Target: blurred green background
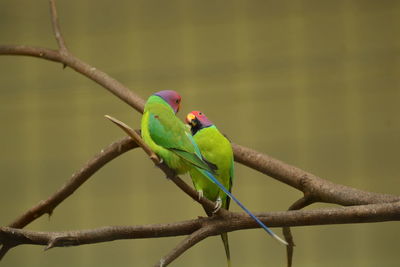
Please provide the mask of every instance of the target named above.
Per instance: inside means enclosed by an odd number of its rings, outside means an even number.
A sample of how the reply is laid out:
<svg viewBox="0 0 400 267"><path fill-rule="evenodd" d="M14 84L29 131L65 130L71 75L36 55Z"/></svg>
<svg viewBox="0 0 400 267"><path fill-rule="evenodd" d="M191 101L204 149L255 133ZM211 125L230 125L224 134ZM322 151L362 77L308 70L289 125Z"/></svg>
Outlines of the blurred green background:
<svg viewBox="0 0 400 267"><path fill-rule="evenodd" d="M234 142L251 147L337 183L372 191L399 194L400 100L400 1L149 1L71 0L57 2L63 32L70 50L78 57L109 74L145 98L156 90L175 89L183 96L183 107L179 117L194 109L203 110ZM0 188L0 225L6 225L23 212L55 191L90 158L108 144L123 136L122 132L102 117L108 113L138 128L140 124L140 115L100 86L68 68L63 70L61 65L35 58L0 56L0 119L1 123ZM57 208L50 219L45 216L30 224L27 229L49 231L93 228L108 225L131 225L170 222L194 218L203 214L203 210L166 179L139 150L133 150L108 164ZM293 228L296 244L294 266L398 266L399 223L384 223ZM40 246L21 246L11 251L3 260L2 266L151 266L180 241L182 237L157 239L116 241L108 243L68 248L57 248L44 252ZM0 44L22 44L56 48L50 22L48 1L4 0L0 2ZM298 191L252 170L237 164L234 192L252 211L284 210L302 195ZM234 266L286 266L285 249L259 229L230 233ZM195 246L178 259L172 266L225 266L225 255L219 237L211 237ZM326 206L319 203L311 208ZM240 211L235 204L231 210Z"/></svg>

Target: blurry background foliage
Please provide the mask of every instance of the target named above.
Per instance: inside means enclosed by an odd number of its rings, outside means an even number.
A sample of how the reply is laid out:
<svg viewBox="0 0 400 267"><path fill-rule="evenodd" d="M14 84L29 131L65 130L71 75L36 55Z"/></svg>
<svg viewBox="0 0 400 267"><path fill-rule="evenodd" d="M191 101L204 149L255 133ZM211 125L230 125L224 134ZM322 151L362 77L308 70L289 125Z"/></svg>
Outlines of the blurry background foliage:
<svg viewBox="0 0 400 267"><path fill-rule="evenodd" d="M203 110L234 142L251 147L335 182L371 191L399 194L400 104L400 1L150 1L70 0L57 2L62 29L68 46L75 55L119 80L144 98L160 89L174 89L181 93L184 102L180 117L194 109ZM63 70L61 65L34 58L1 56L0 61L0 119L1 123L0 198L1 207L0 225L5 225L21 213L59 188L71 175L104 146L123 136L122 132L102 117L108 113L138 128L140 124L140 115L101 87L68 68ZM163 176L140 150L134 150L111 162L57 208L50 220L44 216L27 227L36 230L67 230L92 228L107 225L127 225L169 222L194 218L204 211ZM389 223L293 228L296 245L294 266L398 266L399 223ZM178 237L147 240L131 240L68 248L58 248L45 252L38 246L17 247L6 256L1 265L10 266L151 266L183 238ZM4 0L0 2L0 43L56 47L50 23L48 1ZM236 163L235 194L253 211L284 210L301 195L298 191ZM285 249L258 229L230 233L234 266L285 266ZM211 237L191 249L175 262L174 266L225 266L225 256L219 237ZM240 210L235 204L231 210Z"/></svg>

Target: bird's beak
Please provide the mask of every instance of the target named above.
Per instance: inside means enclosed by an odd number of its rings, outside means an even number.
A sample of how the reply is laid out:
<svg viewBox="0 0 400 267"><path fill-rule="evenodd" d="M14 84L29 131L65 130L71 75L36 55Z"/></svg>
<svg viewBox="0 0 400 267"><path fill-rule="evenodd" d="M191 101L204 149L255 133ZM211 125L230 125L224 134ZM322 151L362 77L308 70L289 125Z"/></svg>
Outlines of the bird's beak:
<svg viewBox="0 0 400 267"><path fill-rule="evenodd" d="M186 117L186 123L190 125L196 124L195 123L194 118L195 120L195 115L194 115L191 113L189 113Z"/></svg>

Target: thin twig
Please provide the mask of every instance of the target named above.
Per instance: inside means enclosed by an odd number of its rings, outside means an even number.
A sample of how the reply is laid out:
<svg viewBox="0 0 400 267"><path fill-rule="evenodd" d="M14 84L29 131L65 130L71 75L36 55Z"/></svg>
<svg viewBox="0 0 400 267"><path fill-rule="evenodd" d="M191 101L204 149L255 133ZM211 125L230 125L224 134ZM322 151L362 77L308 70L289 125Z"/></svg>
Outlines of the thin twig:
<svg viewBox="0 0 400 267"><path fill-rule="evenodd" d="M68 54L68 50L66 46L65 41L63 37L60 29L59 22L55 0L50 0L50 10L52 26L55 37L59 48L59 52L64 55Z"/></svg>
<svg viewBox="0 0 400 267"><path fill-rule="evenodd" d="M9 244L8 245L5 241L5 244L4 242L0 249L0 262L5 255L6 255L9 250L15 246L15 245L13 246Z"/></svg>
<svg viewBox="0 0 400 267"><path fill-rule="evenodd" d="M289 245L286 247L287 255L287 266L290 267L292 266L293 254L295 243L294 245L293 238L290 227L283 227L282 231L285 238L285 239ZM305 196L299 199L290 206L288 210L299 210L314 203L313 199L307 195L305 195Z"/></svg>
<svg viewBox="0 0 400 267"><path fill-rule="evenodd" d="M144 104L144 100L130 90L125 86L116 80L100 70L99 70L76 57L71 54L64 55L55 50L45 48L17 45L0 45L0 55L15 55L28 56L40 58L55 62L63 63L70 68L94 81L102 86L139 112L143 113Z"/></svg>
<svg viewBox="0 0 400 267"><path fill-rule="evenodd" d="M156 165L161 164L160 160L156 154L147 146L141 137L139 133L130 128L129 126L113 117L105 114L105 118L109 119L111 121L120 128L138 144L152 160Z"/></svg>
<svg viewBox="0 0 400 267"><path fill-rule="evenodd" d="M155 267L163 267L168 265L186 251L192 247L212 234L212 227L206 226L205 226L192 233L192 234L188 236L181 242L155 265Z"/></svg>

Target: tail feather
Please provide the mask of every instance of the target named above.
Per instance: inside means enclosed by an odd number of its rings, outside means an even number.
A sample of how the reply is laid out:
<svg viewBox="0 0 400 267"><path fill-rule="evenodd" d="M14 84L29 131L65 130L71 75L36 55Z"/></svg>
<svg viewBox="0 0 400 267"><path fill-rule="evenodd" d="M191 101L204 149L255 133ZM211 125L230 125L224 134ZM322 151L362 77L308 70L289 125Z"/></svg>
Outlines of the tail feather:
<svg viewBox="0 0 400 267"><path fill-rule="evenodd" d="M288 245L288 243L277 235L271 230L258 218L249 210L233 195L222 185L220 181L219 181L209 172L199 168L197 169L202 173L214 183L226 194L233 200L251 217L270 235L275 239L285 245Z"/></svg>
<svg viewBox="0 0 400 267"><path fill-rule="evenodd" d="M230 267L231 267L230 249L229 246L228 238L228 234L227 233L223 233L220 235L223 243L226 255L227 261L227 266Z"/></svg>
<svg viewBox="0 0 400 267"><path fill-rule="evenodd" d="M227 261L227 266L230 267L231 267L230 249L229 247L228 234L226 233L222 233L220 236L222 240L224 247L226 255ZM214 214L213 213L204 208L205 211L208 216L210 217Z"/></svg>

